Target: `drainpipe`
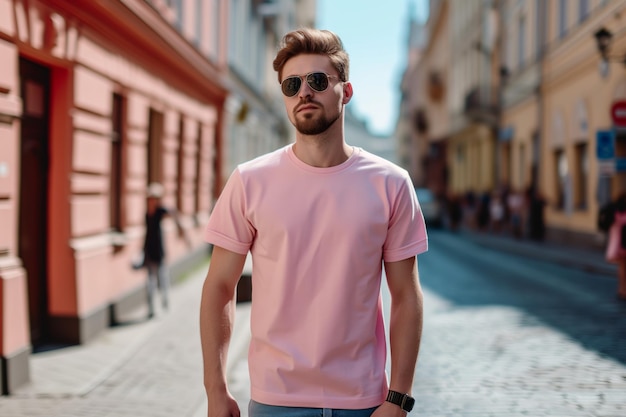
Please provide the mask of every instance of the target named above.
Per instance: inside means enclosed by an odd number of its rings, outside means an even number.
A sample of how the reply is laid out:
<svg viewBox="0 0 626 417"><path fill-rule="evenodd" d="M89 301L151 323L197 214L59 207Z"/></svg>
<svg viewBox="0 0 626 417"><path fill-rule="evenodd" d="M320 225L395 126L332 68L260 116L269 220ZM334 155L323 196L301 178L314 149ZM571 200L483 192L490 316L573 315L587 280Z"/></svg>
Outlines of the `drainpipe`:
<svg viewBox="0 0 626 417"><path fill-rule="evenodd" d="M541 45L538 51L537 61L538 71L538 77L536 89L537 105L537 131L535 137L533 137L533 153L532 157L533 165L531 171L531 186L534 191L539 191L540 184L538 182L540 177L541 163L541 150L543 143L543 135L545 122L544 111L545 103L543 89L543 82L546 33L546 2L540 2L544 11L539 14L539 34Z"/></svg>

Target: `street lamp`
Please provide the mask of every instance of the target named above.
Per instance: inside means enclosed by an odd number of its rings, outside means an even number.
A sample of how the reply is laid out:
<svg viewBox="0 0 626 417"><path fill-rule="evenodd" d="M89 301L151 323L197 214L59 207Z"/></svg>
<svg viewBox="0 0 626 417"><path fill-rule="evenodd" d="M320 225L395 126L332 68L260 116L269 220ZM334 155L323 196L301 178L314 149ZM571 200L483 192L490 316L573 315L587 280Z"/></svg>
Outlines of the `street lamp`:
<svg viewBox="0 0 626 417"><path fill-rule="evenodd" d="M611 56L609 53L613 35L609 30L602 26L599 30L594 33L594 38L595 38L598 51L601 57L600 68L600 72L603 78L607 76L609 71L609 62L620 62L626 65L626 55L621 57L615 56Z"/></svg>
<svg viewBox="0 0 626 417"><path fill-rule="evenodd" d="M610 31L603 27L596 32L595 32L594 36L596 40L598 50L600 54L604 60L608 60L608 54L613 35Z"/></svg>

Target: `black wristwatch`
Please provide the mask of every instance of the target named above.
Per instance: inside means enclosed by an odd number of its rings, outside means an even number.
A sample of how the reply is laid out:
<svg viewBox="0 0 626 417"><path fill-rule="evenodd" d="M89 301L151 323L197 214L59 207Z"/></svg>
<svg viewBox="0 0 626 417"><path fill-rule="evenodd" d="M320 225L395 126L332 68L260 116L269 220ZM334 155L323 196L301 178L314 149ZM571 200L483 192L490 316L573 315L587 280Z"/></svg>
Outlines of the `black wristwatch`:
<svg viewBox="0 0 626 417"><path fill-rule="evenodd" d="M413 409L416 400L407 394L403 394L397 391L389 390L386 400L391 403L395 404L401 407L404 411L409 412Z"/></svg>

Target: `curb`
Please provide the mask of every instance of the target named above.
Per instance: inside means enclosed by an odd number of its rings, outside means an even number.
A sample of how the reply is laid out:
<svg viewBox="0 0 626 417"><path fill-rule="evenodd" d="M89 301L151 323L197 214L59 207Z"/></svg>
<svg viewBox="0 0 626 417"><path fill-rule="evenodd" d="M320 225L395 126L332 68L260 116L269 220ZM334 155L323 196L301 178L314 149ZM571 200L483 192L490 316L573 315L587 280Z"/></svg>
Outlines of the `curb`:
<svg viewBox="0 0 626 417"><path fill-rule="evenodd" d="M483 234L464 230L459 233L460 236L478 245L504 252L535 259L559 264L564 266L576 268L592 273L617 277L617 265L606 261L603 252L586 249L582 249L577 247L546 242L539 242L525 239L520 241L508 236L496 236L485 233Z"/></svg>

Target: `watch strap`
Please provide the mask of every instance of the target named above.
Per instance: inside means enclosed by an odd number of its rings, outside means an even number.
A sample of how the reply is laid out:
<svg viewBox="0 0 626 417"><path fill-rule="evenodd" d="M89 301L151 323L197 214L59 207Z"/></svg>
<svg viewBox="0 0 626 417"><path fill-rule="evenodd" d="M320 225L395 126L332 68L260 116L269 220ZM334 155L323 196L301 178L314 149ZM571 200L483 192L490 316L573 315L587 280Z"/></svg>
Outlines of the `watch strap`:
<svg viewBox="0 0 626 417"><path fill-rule="evenodd" d="M409 412L412 410L415 402L414 398L410 397L408 394L404 394L393 390L389 390L387 396L386 401L397 405L401 407L404 411Z"/></svg>

